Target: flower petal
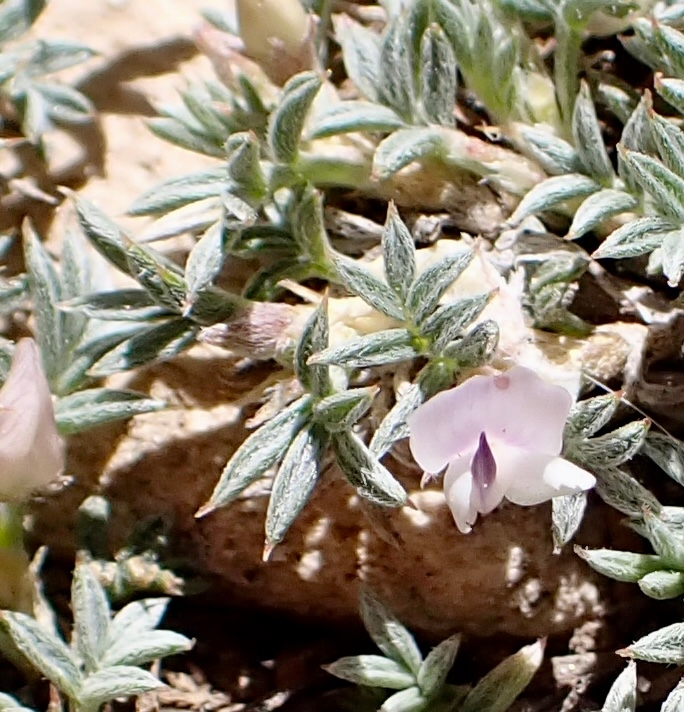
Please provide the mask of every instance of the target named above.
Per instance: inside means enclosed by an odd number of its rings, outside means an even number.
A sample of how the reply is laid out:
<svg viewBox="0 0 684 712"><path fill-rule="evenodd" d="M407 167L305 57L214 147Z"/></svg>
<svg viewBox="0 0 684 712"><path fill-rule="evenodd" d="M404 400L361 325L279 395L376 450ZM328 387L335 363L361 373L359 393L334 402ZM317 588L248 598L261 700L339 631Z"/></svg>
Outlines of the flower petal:
<svg viewBox="0 0 684 712"><path fill-rule="evenodd" d="M463 533L468 533L472 530L472 526L477 519L478 513L476 507L472 506L473 478L469 471L464 472L458 476L449 478L449 470L444 482L446 499L458 529Z"/></svg>
<svg viewBox="0 0 684 712"><path fill-rule="evenodd" d="M510 447L496 443L493 449L497 462L498 479L505 492L505 498L517 505L528 506L536 505L558 496L571 494L590 489L596 484L594 476L570 462L562 458Z"/></svg>
<svg viewBox="0 0 684 712"><path fill-rule="evenodd" d="M19 341L15 348L9 373L0 393L0 501L14 502L26 499L32 491L55 479L63 469L63 443L57 432L51 395L48 383L42 368L39 351L34 340L26 338Z"/></svg>
<svg viewBox="0 0 684 712"><path fill-rule="evenodd" d="M457 526L461 532L468 533L477 519L478 513L487 514L494 510L503 500L507 484L497 476L484 493L478 489L470 469L470 454L456 459L450 463L444 478L444 490L446 498Z"/></svg>
<svg viewBox="0 0 684 712"><path fill-rule="evenodd" d="M515 367L497 376L473 376L457 387L439 394L422 405L409 416L410 446L414 458L425 471L433 473L439 472L454 458L475 450L481 433L485 432L488 438L495 438L510 445L552 455L559 455L562 445L562 436L566 418L572 404L572 397L564 388L547 384L531 370L521 367Z"/></svg>

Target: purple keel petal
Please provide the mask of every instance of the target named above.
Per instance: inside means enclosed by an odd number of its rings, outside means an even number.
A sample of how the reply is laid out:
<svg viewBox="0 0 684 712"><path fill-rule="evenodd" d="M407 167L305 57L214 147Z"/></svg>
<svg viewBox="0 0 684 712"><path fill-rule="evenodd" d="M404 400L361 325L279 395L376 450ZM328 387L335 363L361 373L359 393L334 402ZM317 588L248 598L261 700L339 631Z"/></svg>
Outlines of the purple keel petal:
<svg viewBox="0 0 684 712"><path fill-rule="evenodd" d="M474 486L473 497L478 498L478 510L483 511L486 509L488 500L488 491L494 485L497 471L496 461L489 444L485 433L480 434L478 447L472 459L470 470L473 478Z"/></svg>

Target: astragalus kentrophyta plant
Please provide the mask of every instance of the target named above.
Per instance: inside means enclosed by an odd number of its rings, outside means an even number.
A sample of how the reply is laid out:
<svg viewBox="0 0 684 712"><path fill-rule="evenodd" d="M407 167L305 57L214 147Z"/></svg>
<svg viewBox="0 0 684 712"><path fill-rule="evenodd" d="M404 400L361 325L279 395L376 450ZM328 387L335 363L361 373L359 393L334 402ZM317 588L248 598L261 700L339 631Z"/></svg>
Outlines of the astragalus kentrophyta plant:
<svg viewBox="0 0 684 712"><path fill-rule="evenodd" d="M539 641L525 647L498 665L474 686L448 684L446 680L455 660L460 645L461 635L451 636L432 649L424 659L412 635L371 591L363 590L361 596L360 613L368 633L383 655L361 655L342 658L324 667L328 672L346 681L383 691L385 699L379 698L379 712L480 712L506 712L529 683L543 661L544 641Z"/></svg>
<svg viewBox="0 0 684 712"><path fill-rule="evenodd" d="M189 650L193 642L177 632L156 629L166 610L168 598L147 599L131 602L113 616L104 590L88 564L80 564L74 571L71 600L74 622L70 645L65 643L57 629L26 614L10 611L0 611L0 645L5 653L7 639L31 666L51 683L59 695L62 707L66 704L69 710L84 712L97 712L105 702L140 694L163 686L159 679L141 667L155 660ZM13 699L4 694L0 701L4 709ZM14 706L21 707L16 700Z"/></svg>
<svg viewBox="0 0 684 712"><path fill-rule="evenodd" d="M225 346L237 357L275 361L284 387L266 403L254 421L258 426L229 460L200 517L228 504L262 476L272 479L266 522L265 558L282 541L332 460L362 499L395 508L408 504L407 493L382 460L397 441L411 435L414 458L431 475L448 467L443 484L457 524L464 533L505 499L524 506L552 499L555 547L568 543L580 525L591 486L652 542L656 555L582 554L597 568L639 581L646 592L681 594L680 516L660 504L625 466L641 449L672 475L672 457L656 454L682 443L651 432L647 417L610 428L623 394L619 391L581 400L584 378L618 381L627 356L618 324L590 325L571 311L579 280L598 259L622 259L650 253L649 264L627 263L642 285L658 284L666 313L682 301L666 288L678 288L684 269L684 140L679 125L684 105L684 13L681 3L586 0L424 0L331 8L325 1L307 16L297 1L273 3L273 16L260 23L247 0L238 1L237 26L216 15L197 40L214 62L219 79L183 91L182 106L165 107L149 126L160 137L217 159L216 168L168 180L139 198L129 212L154 218L136 241L88 202L75 198L80 226L92 245L137 286L97 293L91 286L60 292L58 319L90 318L106 336L89 341L80 333L82 361L58 376L64 398L88 398L71 393L72 384L170 358L199 341ZM583 40L617 33L626 51L654 70L654 96L618 79L607 56L585 56ZM333 205L340 191L388 203L384 227ZM500 237L493 245L461 233L450 240L437 229L426 235L414 211L449 214L445 224ZM223 287L220 274L225 263L242 258L257 264L238 294ZM197 238L182 266L158 249L159 241L190 232ZM441 408L462 408L464 392L477 399L468 419L439 429ZM618 301L647 323L654 312L618 280ZM513 414L499 406L501 393L516 393L518 379L530 387ZM488 202L499 211L493 223L470 208ZM388 367L398 370L397 388L388 388ZM413 677L406 696L426 693ZM35 285L54 284L48 272L34 279ZM384 388L390 406L377 404ZM629 572L611 566L611 555Z"/></svg>
<svg viewBox="0 0 684 712"><path fill-rule="evenodd" d="M71 41L42 39L21 39L36 21L47 4L47 0L4 0L0 5L0 96L2 100L1 114L6 125L17 124L24 137L33 143L39 144L44 133L56 124L73 124L91 120L94 110L87 97L68 85L51 80L50 75L83 62L95 54L87 45Z"/></svg>

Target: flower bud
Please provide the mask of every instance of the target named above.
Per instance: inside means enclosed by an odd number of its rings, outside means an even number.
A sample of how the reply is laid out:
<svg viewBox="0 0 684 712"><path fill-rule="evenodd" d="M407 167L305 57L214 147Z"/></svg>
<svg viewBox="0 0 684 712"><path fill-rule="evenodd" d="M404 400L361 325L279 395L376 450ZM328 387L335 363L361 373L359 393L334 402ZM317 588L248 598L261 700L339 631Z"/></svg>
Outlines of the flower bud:
<svg viewBox="0 0 684 712"><path fill-rule="evenodd" d="M33 339L26 338L19 341L15 348L9 373L0 393L0 502L19 502L28 498L33 491L55 479L62 472L64 461L63 443L57 432L51 394L47 380L42 368L38 347Z"/></svg>
<svg viewBox="0 0 684 712"><path fill-rule="evenodd" d="M239 33L244 45L246 54L259 62L263 69L274 82L281 85L296 73L313 68L315 54L313 44L313 27L312 18L306 13L299 0L237 0L237 14Z"/></svg>

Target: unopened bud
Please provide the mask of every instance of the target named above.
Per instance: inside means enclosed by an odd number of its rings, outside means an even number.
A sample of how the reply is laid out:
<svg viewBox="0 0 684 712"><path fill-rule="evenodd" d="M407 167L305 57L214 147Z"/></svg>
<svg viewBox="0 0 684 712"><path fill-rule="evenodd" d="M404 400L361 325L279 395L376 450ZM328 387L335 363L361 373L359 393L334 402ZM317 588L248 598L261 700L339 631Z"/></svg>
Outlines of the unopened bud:
<svg viewBox="0 0 684 712"><path fill-rule="evenodd" d="M275 83L282 85L294 74L314 68L315 53L313 43L314 25L312 16L307 15L299 0L237 0L237 14L239 33L244 45L246 54L258 61L264 70Z"/></svg>
<svg viewBox="0 0 684 712"><path fill-rule="evenodd" d="M64 450L63 443L57 431L50 389L42 367L39 351L34 339L24 338L16 345L9 373L0 393L0 502L19 502L28 498L33 491L46 485L62 473L64 462Z"/></svg>

